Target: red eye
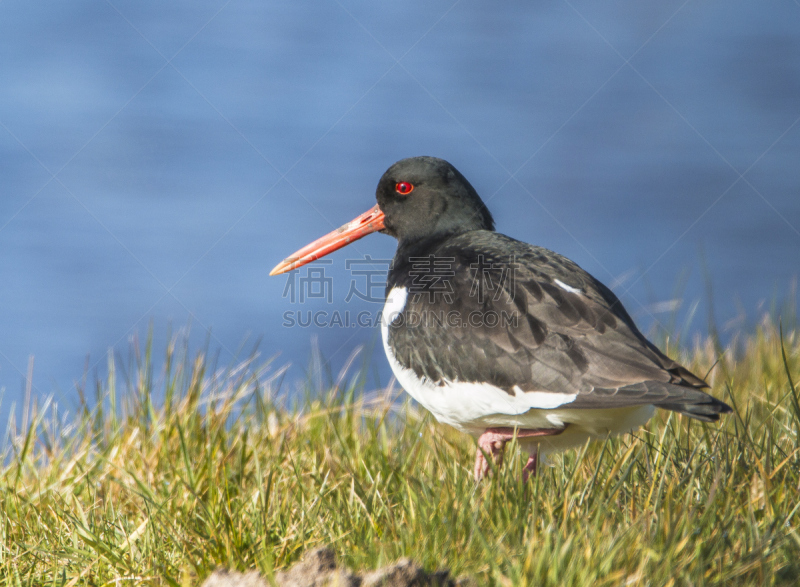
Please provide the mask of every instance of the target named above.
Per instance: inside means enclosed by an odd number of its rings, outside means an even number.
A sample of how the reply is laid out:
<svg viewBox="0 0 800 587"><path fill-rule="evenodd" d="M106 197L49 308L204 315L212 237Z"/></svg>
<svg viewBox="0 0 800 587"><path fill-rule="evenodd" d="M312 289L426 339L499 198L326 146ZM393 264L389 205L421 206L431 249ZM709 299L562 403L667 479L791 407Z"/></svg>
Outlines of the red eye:
<svg viewBox="0 0 800 587"><path fill-rule="evenodd" d="M407 182L398 182L395 187L397 193L402 195L406 195L413 191L414 187L413 185Z"/></svg>

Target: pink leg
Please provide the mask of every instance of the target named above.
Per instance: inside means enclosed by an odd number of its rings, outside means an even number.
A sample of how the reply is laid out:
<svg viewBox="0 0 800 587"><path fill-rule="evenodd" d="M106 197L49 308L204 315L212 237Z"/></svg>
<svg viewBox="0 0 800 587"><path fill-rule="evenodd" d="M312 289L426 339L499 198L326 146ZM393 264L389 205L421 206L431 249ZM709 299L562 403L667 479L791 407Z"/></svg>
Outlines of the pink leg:
<svg viewBox="0 0 800 587"><path fill-rule="evenodd" d="M498 466L502 463L503 452L506 442L510 439L507 435L500 433L494 431L499 429L489 428L479 437L474 469L474 477L477 482L489 472L489 465L484 454L490 455Z"/></svg>
<svg viewBox="0 0 800 587"><path fill-rule="evenodd" d="M497 466L501 465L505 444L516 436L518 439L544 436L557 435L563 432L564 428L554 429L517 429L505 427L489 428L479 437L474 469L474 477L477 482L489 472L489 465L485 455L491 455ZM527 481L528 476L536 473L538 457L538 453L532 453L529 458L523 470L523 479Z"/></svg>
<svg viewBox="0 0 800 587"><path fill-rule="evenodd" d="M528 479L532 476L536 476L538 468L538 449L536 451L530 454L522 472L523 484L527 483Z"/></svg>

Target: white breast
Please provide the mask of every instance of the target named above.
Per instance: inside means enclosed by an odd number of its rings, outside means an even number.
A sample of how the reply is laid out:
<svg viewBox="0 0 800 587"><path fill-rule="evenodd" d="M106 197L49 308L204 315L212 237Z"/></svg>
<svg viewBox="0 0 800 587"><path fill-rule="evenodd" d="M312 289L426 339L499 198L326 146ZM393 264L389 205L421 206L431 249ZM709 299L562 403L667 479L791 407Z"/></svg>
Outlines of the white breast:
<svg viewBox="0 0 800 587"><path fill-rule="evenodd" d="M386 355L395 376L404 389L440 421L465 431L481 433L488 426L515 426L531 424L531 409L551 409L567 404L576 398L576 394L565 394L545 392L524 392L516 387L513 394L490 384L470 382L448 381L434 383L417 375L413 370L403 367L396 359L389 344L389 324L404 310L408 293L406 288L393 288L390 292L383 310L382 338ZM553 423L549 422L544 414L540 413L532 419L543 427L552 427Z"/></svg>

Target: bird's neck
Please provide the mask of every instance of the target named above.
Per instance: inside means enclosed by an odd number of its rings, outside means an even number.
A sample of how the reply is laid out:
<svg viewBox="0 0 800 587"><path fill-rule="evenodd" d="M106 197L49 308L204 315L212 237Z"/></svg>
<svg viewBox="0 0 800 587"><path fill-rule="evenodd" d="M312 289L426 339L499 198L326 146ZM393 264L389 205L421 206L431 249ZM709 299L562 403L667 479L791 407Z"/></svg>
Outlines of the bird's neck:
<svg viewBox="0 0 800 587"><path fill-rule="evenodd" d="M454 232L442 232L418 238L404 238L399 240L398 245L387 279L387 292L396 286L400 287L406 286L409 279L421 273L436 273L443 263L452 262L456 248L447 246L456 238L471 231L458 231Z"/></svg>

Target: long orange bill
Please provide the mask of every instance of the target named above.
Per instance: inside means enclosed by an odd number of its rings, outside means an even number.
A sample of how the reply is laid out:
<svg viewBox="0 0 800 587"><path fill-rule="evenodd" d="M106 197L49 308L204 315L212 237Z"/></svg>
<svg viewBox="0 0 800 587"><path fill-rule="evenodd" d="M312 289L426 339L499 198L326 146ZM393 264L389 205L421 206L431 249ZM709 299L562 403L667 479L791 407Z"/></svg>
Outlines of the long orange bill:
<svg viewBox="0 0 800 587"><path fill-rule="evenodd" d="M278 275L293 270L318 259L355 241L369 234L384 229L384 214L376 204L374 207L341 227L305 246L282 261L270 272L271 276Z"/></svg>

